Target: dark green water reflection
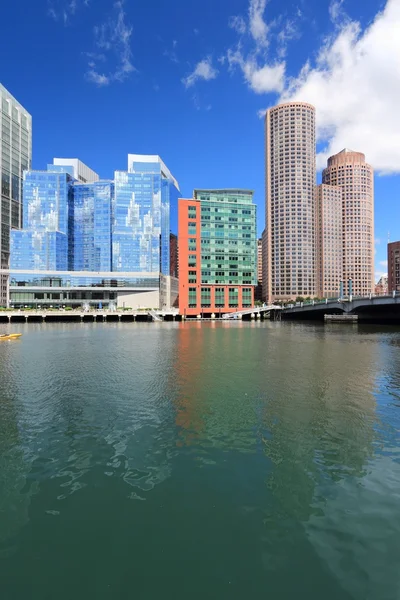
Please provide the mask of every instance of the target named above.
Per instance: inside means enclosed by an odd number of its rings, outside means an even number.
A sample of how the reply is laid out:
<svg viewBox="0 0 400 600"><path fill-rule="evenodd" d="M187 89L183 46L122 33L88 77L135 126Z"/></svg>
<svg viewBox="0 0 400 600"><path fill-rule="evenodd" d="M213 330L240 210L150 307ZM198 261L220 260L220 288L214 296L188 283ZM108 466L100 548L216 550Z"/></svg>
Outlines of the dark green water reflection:
<svg viewBox="0 0 400 600"><path fill-rule="evenodd" d="M0 344L0 598L4 600L159 599L308 599L400 599L400 330L335 325L330 327L270 322L218 324L70 324L20 326L22 340Z"/></svg>

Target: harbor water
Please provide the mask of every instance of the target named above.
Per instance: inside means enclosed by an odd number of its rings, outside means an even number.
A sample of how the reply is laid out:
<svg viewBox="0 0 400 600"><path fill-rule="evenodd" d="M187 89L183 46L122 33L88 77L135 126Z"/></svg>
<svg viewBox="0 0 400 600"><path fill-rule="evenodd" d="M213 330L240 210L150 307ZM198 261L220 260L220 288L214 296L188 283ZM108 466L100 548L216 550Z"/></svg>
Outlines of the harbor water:
<svg viewBox="0 0 400 600"><path fill-rule="evenodd" d="M391 600L400 599L400 328L346 324L308 324L284 322L185 323L71 323L0 325L0 333L21 331L20 340L0 341L0 596L2 600L172 599L177 600L224 599Z"/></svg>

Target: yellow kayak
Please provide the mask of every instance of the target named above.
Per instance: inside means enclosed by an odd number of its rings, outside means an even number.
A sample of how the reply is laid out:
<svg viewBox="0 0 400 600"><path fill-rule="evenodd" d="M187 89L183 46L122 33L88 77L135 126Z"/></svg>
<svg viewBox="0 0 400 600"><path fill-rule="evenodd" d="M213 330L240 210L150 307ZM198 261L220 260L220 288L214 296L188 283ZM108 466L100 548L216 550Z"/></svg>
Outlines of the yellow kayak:
<svg viewBox="0 0 400 600"><path fill-rule="evenodd" d="M20 333L17 333L13 334L1 334L0 337L0 341L3 340L8 340L17 339L21 337L23 335Z"/></svg>

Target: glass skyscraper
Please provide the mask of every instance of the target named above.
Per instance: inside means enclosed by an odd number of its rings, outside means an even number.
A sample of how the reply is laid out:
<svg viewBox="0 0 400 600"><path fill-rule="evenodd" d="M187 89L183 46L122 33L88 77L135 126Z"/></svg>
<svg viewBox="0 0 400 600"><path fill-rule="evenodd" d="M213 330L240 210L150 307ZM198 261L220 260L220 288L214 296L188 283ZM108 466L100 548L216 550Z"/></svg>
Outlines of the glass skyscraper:
<svg viewBox="0 0 400 600"><path fill-rule="evenodd" d="M23 196L24 200L23 223L23 230L12 230L10 268L17 270L66 270L70 267L69 260L69 223L73 197L72 185L74 180L68 172L53 172L51 164L48 171L25 171L24 176Z"/></svg>
<svg viewBox="0 0 400 600"><path fill-rule="evenodd" d="M142 272L156 276L160 273L167 276L170 274L170 244L171 214L176 216L179 185L159 156L147 155L128 155L128 172L115 171L115 191L113 203L112 259L112 271L123 272Z"/></svg>
<svg viewBox="0 0 400 600"><path fill-rule="evenodd" d="M90 184L74 184L73 189L73 214L71 214L72 228L70 240L72 258L70 270L79 271L86 271L107 272L111 271L112 253L111 231L112 225L112 201L114 194L114 183L105 181L100 181Z"/></svg>
<svg viewBox="0 0 400 600"><path fill-rule="evenodd" d="M19 102L0 84L0 164L1 186L0 219L0 269L7 269L9 265L10 247L10 229L20 229L22 221L22 180L23 170L31 168L32 150L32 117ZM0 306L7 304L7 286L8 276L0 273Z"/></svg>

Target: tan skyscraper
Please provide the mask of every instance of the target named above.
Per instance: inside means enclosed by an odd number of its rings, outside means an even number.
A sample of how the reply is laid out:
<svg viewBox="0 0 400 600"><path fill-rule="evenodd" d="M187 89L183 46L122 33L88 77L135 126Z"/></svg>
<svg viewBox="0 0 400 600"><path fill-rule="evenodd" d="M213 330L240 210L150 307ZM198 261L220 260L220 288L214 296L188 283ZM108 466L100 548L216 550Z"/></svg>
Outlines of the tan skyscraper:
<svg viewBox="0 0 400 600"><path fill-rule="evenodd" d="M266 229L263 238L264 271L263 278L263 295L266 300L293 299L297 296L314 296L316 291L315 246L315 192L316 172L315 109L312 105L301 102L289 102L267 110L265 123L266 159Z"/></svg>
<svg viewBox="0 0 400 600"><path fill-rule="evenodd" d="M352 295L367 295L374 292L374 191L373 168L365 162L365 155L359 152L355 152L346 148L328 159L328 166L324 169L322 180L324 184L335 186L341 186L343 194L343 270L344 294L350 294L349 280L352 280Z"/></svg>
<svg viewBox="0 0 400 600"><path fill-rule="evenodd" d="M317 279L317 295L322 298L337 297L340 291L340 284L343 279L343 232L342 228L343 208L343 192L341 187L322 184L317 186L315 190L316 208L316 257Z"/></svg>
<svg viewBox="0 0 400 600"><path fill-rule="evenodd" d="M257 274L258 284L262 284L263 276L263 267L262 246L262 240L261 238L257 240Z"/></svg>

